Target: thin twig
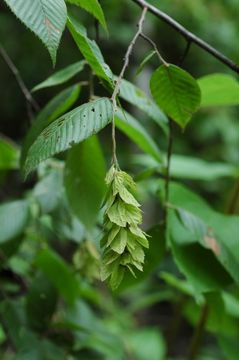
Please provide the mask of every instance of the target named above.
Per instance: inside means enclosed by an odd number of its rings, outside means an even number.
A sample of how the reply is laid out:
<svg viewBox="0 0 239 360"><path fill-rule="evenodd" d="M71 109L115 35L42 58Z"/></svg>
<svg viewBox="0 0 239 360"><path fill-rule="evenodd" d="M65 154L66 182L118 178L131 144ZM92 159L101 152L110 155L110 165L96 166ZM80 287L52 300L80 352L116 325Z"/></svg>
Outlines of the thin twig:
<svg viewBox="0 0 239 360"><path fill-rule="evenodd" d="M239 73L239 65L234 62L216 49L200 38L196 36L196 35L189 31L179 23L162 11L150 4L144 0L132 0L138 5L143 8L147 8L149 12L150 12L165 22L173 28L183 36L187 40L194 43L205 51L209 53L223 63L228 67L237 73Z"/></svg>
<svg viewBox="0 0 239 360"><path fill-rule="evenodd" d="M209 311L207 303L206 305L205 303L203 307L202 307L200 316L199 321L195 329L192 340L190 348L189 353L187 360L195 360L198 354L200 343L204 330L208 317Z"/></svg>
<svg viewBox="0 0 239 360"><path fill-rule="evenodd" d="M117 110L117 97L120 91L120 86L126 70L129 64L130 57L131 55L136 42L142 33L143 25L147 11L147 8L145 7L142 12L140 19L138 23L138 29L136 33L128 47L125 55L124 60L123 66L117 80L115 84L115 87L111 98L113 105L113 109L115 113ZM113 116L112 123L112 132L113 154L113 162L118 168L118 163L116 153L116 148L115 127L115 121Z"/></svg>
<svg viewBox="0 0 239 360"><path fill-rule="evenodd" d="M165 204L166 208L169 201L169 190L170 182L171 174L170 176L171 161L173 146L173 120L171 119L169 119L169 136L168 141L167 156L166 165L165 184ZM167 208L166 210L166 215L164 216L167 216Z"/></svg>
<svg viewBox="0 0 239 360"><path fill-rule="evenodd" d="M39 106L31 94L24 82L18 70L11 59L7 52L3 47L4 46L0 45L0 53L5 62L8 66L11 71L15 77L20 88L25 98L27 103L27 107L28 113L32 114L31 113L31 106L35 111L39 111L40 107Z"/></svg>
<svg viewBox="0 0 239 360"><path fill-rule="evenodd" d="M159 51L157 47L157 46L153 40L143 33L141 33L140 36L150 44L154 49L161 63L162 62L165 66L169 66L169 64L164 60Z"/></svg>
<svg viewBox="0 0 239 360"><path fill-rule="evenodd" d="M188 54L191 47L191 43L192 44L190 40L188 40L184 51L179 61L178 65L180 65L180 67L183 63Z"/></svg>

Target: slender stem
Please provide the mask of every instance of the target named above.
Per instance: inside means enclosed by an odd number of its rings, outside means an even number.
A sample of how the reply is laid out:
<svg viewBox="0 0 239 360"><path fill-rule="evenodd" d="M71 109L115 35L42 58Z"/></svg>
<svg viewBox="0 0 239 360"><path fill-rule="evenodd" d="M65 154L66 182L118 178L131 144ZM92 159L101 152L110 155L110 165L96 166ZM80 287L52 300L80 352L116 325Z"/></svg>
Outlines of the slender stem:
<svg viewBox="0 0 239 360"><path fill-rule="evenodd" d="M168 15L162 11L150 4L144 0L131 0L138 5L143 8L147 8L149 12L150 12L165 22L173 28L183 36L187 40L194 43L205 51L209 53L227 66L237 73L239 73L239 65L234 62L209 44L188 30Z"/></svg>
<svg viewBox="0 0 239 360"><path fill-rule="evenodd" d="M127 49L124 59L123 67L122 68L117 80L115 84L115 86L111 99L113 104L113 108L114 114L117 110L117 97L120 91L120 86L126 70L129 64L130 58L131 55L136 42L142 33L143 25L145 18L147 10L146 6L142 12L140 19L138 23L138 29ZM112 155L113 164L117 166L118 168L118 164L116 152L116 147L115 126L115 120L113 115L112 124L112 130L113 156Z"/></svg>
<svg viewBox="0 0 239 360"><path fill-rule="evenodd" d="M171 119L169 119L169 134L168 143L167 154L166 165L165 184L165 206L167 209L167 205L169 201L169 195L170 177L171 177L170 175L171 159L173 147L173 120ZM166 215L165 215L167 218L167 211L166 209Z"/></svg>
<svg viewBox="0 0 239 360"><path fill-rule="evenodd" d="M169 64L164 60L159 51L157 47L157 46L153 40L143 33L141 33L140 36L150 44L154 49L161 63L162 62L165 66L169 66Z"/></svg>
<svg viewBox="0 0 239 360"><path fill-rule="evenodd" d="M187 356L187 360L195 360L198 354L200 344L201 340L204 330L208 317L209 311L207 303L206 305L205 303L201 310L200 318L196 328L195 329L192 340L190 348L188 358Z"/></svg>
<svg viewBox="0 0 239 360"><path fill-rule="evenodd" d="M0 45L0 54L11 71L15 77L18 84L26 100L28 113L30 117L32 117L31 110L31 106L35 111L39 111L40 107L39 106L31 94L21 76L18 69L17 68L14 64L7 52L3 47L4 46Z"/></svg>

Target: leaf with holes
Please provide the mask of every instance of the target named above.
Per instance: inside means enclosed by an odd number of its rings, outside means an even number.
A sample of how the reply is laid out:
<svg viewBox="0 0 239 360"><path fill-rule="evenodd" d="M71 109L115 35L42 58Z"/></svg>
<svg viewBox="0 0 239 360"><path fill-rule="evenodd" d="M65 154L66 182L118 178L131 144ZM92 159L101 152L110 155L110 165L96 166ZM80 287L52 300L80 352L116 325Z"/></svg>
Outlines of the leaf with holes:
<svg viewBox="0 0 239 360"><path fill-rule="evenodd" d="M81 89L79 85L74 85L70 87L65 89L58 94L52 99L49 102L38 114L26 136L21 153L21 158L20 162L22 169L25 162L28 151L31 146L40 134L44 129L46 127L71 107L79 97L80 91Z"/></svg>
<svg viewBox="0 0 239 360"><path fill-rule="evenodd" d="M88 38L85 28L73 17L69 17L67 25L78 47L82 54L89 64L93 71L98 77L103 79L107 81L112 88L113 75L109 67L105 62L102 54L96 42Z"/></svg>
<svg viewBox="0 0 239 360"><path fill-rule="evenodd" d="M45 45L49 52L52 59L53 64L55 64L56 58L56 54L63 31L65 27L67 17L67 13L65 4L64 0L4 0L16 16L32 31L38 36Z"/></svg>
<svg viewBox="0 0 239 360"><path fill-rule="evenodd" d="M82 61L77 62L66 67L58 71L52 75L44 81L34 87L32 91L36 91L41 89L58 85L62 84L73 78L74 76L83 70L85 65L85 60L80 60Z"/></svg>
<svg viewBox="0 0 239 360"><path fill-rule="evenodd" d="M64 179L66 192L69 202L69 204L75 214L86 227L90 229L95 225L101 204L105 191L105 182L104 180L106 172L104 158L100 144L96 136L94 136L72 148L69 153L66 162Z"/></svg>
<svg viewBox="0 0 239 360"><path fill-rule="evenodd" d="M66 0L70 3L73 4L78 5L93 15L99 22L106 31L107 29L107 25L105 19L104 13L100 4L98 0Z"/></svg>
<svg viewBox="0 0 239 360"><path fill-rule="evenodd" d="M163 111L183 128L184 128L190 120L194 112L196 112L200 105L201 97L200 89L195 79L190 74L178 67L170 64L171 65L161 65L153 74L150 81L151 92L156 102Z"/></svg>
<svg viewBox="0 0 239 360"><path fill-rule="evenodd" d="M58 153L68 149L73 145L81 142L102 129L112 120L113 114L113 109L111 100L107 98L102 98L97 100L81 105L58 119L45 128L29 149L24 168L24 172L26 176L32 171L33 171L40 162Z"/></svg>

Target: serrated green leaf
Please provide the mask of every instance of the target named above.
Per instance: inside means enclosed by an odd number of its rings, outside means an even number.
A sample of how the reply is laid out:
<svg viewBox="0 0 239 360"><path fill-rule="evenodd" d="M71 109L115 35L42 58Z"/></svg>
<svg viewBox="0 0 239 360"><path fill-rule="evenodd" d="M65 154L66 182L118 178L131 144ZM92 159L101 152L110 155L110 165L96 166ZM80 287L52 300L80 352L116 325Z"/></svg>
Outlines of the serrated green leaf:
<svg viewBox="0 0 239 360"><path fill-rule="evenodd" d="M168 132L168 126L167 128L168 121L166 116L165 115L159 108L152 99L147 96L144 92L144 91L134 85L128 81L124 79L123 79L120 86L120 91L119 96L126 101L142 110L159 125L163 130L166 135Z"/></svg>
<svg viewBox="0 0 239 360"><path fill-rule="evenodd" d="M134 197L125 187L121 187L120 189L119 187L119 195L122 200L127 204L132 205L136 207L139 207L140 205Z"/></svg>
<svg viewBox="0 0 239 360"><path fill-rule="evenodd" d="M91 67L93 71L98 77L103 79L107 81L111 88L112 87L113 75L109 67L105 62L102 54L96 42L91 40L87 37L86 29L75 19L69 16L67 25L80 51Z"/></svg>
<svg viewBox="0 0 239 360"><path fill-rule="evenodd" d="M32 31L38 36L45 45L49 52L52 59L53 64L55 64L56 58L56 54L62 34L66 24L67 12L64 0L4 0L16 16Z"/></svg>
<svg viewBox="0 0 239 360"><path fill-rule="evenodd" d="M239 84L237 80L233 77L229 75L225 74L221 74L212 74L201 77L198 81L199 86L202 94L202 98L201 107L218 106L226 106L239 105Z"/></svg>
<svg viewBox="0 0 239 360"><path fill-rule="evenodd" d="M124 111L118 111L115 115L115 123L118 129L119 129L129 137L134 143L138 145L140 149L152 156L156 161L161 162L163 161L161 152L157 145L149 134L141 124L134 118L128 113Z"/></svg>
<svg viewBox="0 0 239 360"><path fill-rule="evenodd" d="M85 65L85 60L80 60L82 61L77 62L66 67L56 72L44 81L37 85L32 89L32 91L36 91L41 89L58 85L62 84L66 82L72 78L77 74L83 70Z"/></svg>
<svg viewBox="0 0 239 360"><path fill-rule="evenodd" d="M195 79L190 74L178 67L170 64L171 65L161 65L153 74L150 81L151 92L157 104L163 111L183 128L184 128L191 119L192 115L196 112L200 105L201 97L201 91Z"/></svg>
<svg viewBox="0 0 239 360"><path fill-rule="evenodd" d="M84 225L89 229L95 226L105 191L105 182L104 180L106 171L104 158L100 144L96 136L95 135L74 147L69 151L66 162L65 169L64 182L69 205L75 214Z"/></svg>
<svg viewBox="0 0 239 360"><path fill-rule="evenodd" d="M102 8L98 0L66 0L70 3L76 5L78 5L93 15L99 22L105 30L107 30L107 26Z"/></svg>
<svg viewBox="0 0 239 360"><path fill-rule="evenodd" d="M38 253L35 261L36 265L47 277L59 292L67 303L72 304L76 301L79 296L80 292L80 288L79 283L75 276L63 259L56 253L49 249L44 249Z"/></svg>
<svg viewBox="0 0 239 360"><path fill-rule="evenodd" d="M59 116L69 109L75 102L78 98L80 93L80 89L81 89L79 85L74 85L65 89L53 98L38 114L26 136L21 153L21 160L20 158L21 167L22 169L26 159L27 153L29 149L34 142L43 130L53 121Z"/></svg>
<svg viewBox="0 0 239 360"><path fill-rule="evenodd" d="M60 152L68 149L74 144L81 142L102 129L112 120L113 114L112 102L107 98L102 98L82 105L54 121L54 122L44 129L29 149L27 157L25 162L24 171L27 176L32 171L33 171L40 162Z"/></svg>

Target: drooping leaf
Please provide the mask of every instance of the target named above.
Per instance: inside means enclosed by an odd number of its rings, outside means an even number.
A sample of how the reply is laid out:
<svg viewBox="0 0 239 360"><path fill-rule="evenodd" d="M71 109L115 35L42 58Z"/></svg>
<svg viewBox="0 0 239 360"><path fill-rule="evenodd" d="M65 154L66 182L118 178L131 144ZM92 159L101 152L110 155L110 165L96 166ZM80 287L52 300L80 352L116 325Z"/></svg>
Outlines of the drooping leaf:
<svg viewBox="0 0 239 360"><path fill-rule="evenodd" d="M0 170L15 169L17 169L19 165L19 150L15 144L8 139L4 137L0 137Z"/></svg>
<svg viewBox="0 0 239 360"><path fill-rule="evenodd" d="M75 214L86 227L90 229L95 225L101 204L105 191L105 182L104 180L106 171L104 158L99 141L95 135L81 143L71 149L69 153L66 161L64 181L69 204Z"/></svg>
<svg viewBox="0 0 239 360"><path fill-rule="evenodd" d="M226 106L239 105L239 84L237 80L233 77L229 75L225 74L221 74L212 74L201 77L198 81L199 86L202 94L202 98L201 107L220 106Z"/></svg>
<svg viewBox="0 0 239 360"><path fill-rule="evenodd" d="M29 149L34 142L40 134L44 129L46 127L54 120L61 115L71 107L75 102L77 100L80 93L80 85L74 85L65 89L53 98L38 114L32 125L32 126L28 132L23 144L23 147L21 153L21 160L20 158L21 167L22 169L26 159L27 153Z"/></svg>
<svg viewBox="0 0 239 360"><path fill-rule="evenodd" d="M103 79L107 81L111 88L112 87L113 75L109 67L105 62L102 54L96 42L88 38L86 30L76 19L72 17L68 17L68 21L67 25L80 51L91 67L93 71L98 77Z"/></svg>
<svg viewBox="0 0 239 360"><path fill-rule="evenodd" d="M70 3L73 4L78 5L93 15L99 22L105 30L107 30L107 26L102 8L98 0L66 0Z"/></svg>
<svg viewBox="0 0 239 360"><path fill-rule="evenodd" d="M174 213L174 210L170 210L169 217L170 226L169 227L171 242L175 258L179 266L196 287L202 291L209 290L215 290L231 281L227 275L228 280L225 282L226 278L222 271L226 272L237 282L239 282L239 268L238 264L239 256L238 236L239 216L230 216L222 214L213 210L198 196L182 186L178 184L172 183L170 187L170 203L177 207L181 207L188 212L186 218L184 215L184 222L187 218L187 229ZM200 238L199 234L203 235Z"/></svg>
<svg viewBox="0 0 239 360"><path fill-rule="evenodd" d="M107 98L102 98L85 104L84 104L64 115L56 120L43 130L29 149L24 168L24 171L26 175L30 172L35 169L40 162L56 154L69 148L74 144L81 142L102 129L112 120L113 110L111 101Z"/></svg>
<svg viewBox="0 0 239 360"><path fill-rule="evenodd" d="M163 130L166 134L168 130L167 126L167 122L168 122L167 118L164 114L155 103L152 99L147 96L142 90L134 85L128 81L123 79L120 86L120 91L119 96L126 101L139 108L139 109L143 111L157 123Z"/></svg>
<svg viewBox="0 0 239 360"><path fill-rule="evenodd" d="M190 120L194 112L196 112L200 105L201 97L200 89L195 79L190 74L178 67L170 64L171 65L161 65L152 75L150 83L151 92L156 102L163 111L183 128L184 128Z"/></svg>
<svg viewBox="0 0 239 360"><path fill-rule="evenodd" d="M72 305L78 297L80 292L80 288L79 283L75 276L66 263L57 253L50 249L43 249L38 253L35 261L36 265L47 277L59 292L66 302Z"/></svg>
<svg viewBox="0 0 239 360"><path fill-rule="evenodd" d="M124 111L118 111L115 116L115 122L117 127L124 133L145 152L149 154L158 162L162 162L162 156L160 151L158 147L154 141L142 125L134 118L128 113Z"/></svg>
<svg viewBox="0 0 239 360"><path fill-rule="evenodd" d="M65 4L64 0L4 0L17 17L32 31L38 36L45 45L49 52L52 59L53 64L55 64L56 58L56 54L63 31L65 27L67 17L67 13Z"/></svg>
<svg viewBox="0 0 239 360"><path fill-rule="evenodd" d="M37 85L32 89L32 91L36 91L41 89L58 85L62 84L66 82L72 78L77 74L83 70L85 65L85 60L80 60L82 61L77 62L66 67L56 72L44 81Z"/></svg>

